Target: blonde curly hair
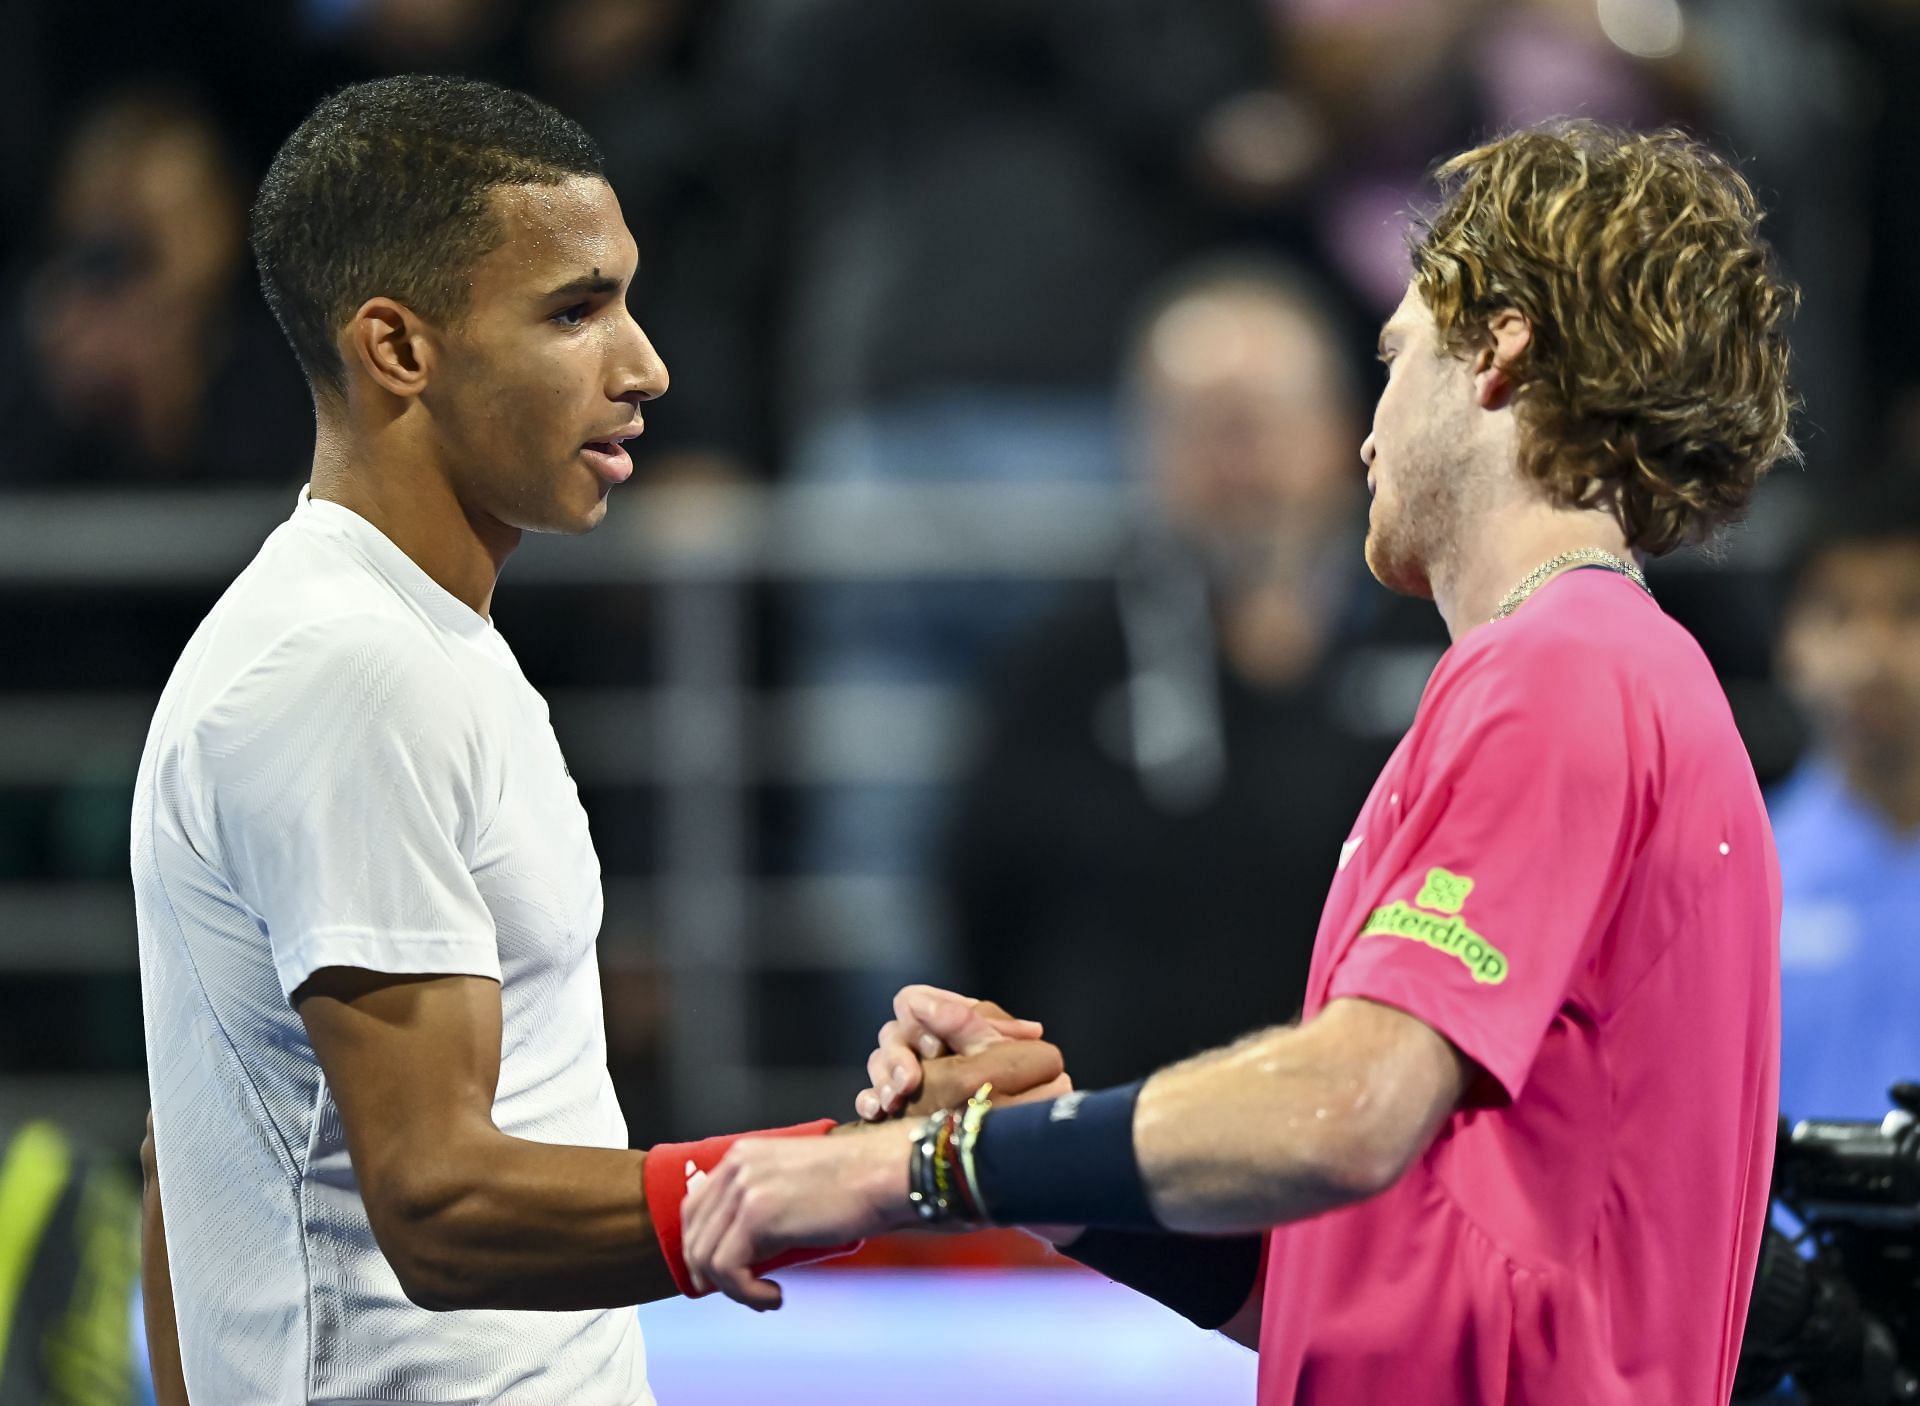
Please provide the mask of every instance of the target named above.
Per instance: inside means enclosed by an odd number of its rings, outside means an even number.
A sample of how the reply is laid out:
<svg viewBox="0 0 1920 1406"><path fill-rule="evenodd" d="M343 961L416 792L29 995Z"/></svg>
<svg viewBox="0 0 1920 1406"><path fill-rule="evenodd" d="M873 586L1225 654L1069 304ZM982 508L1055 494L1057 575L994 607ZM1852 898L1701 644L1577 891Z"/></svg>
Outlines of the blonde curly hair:
<svg viewBox="0 0 1920 1406"><path fill-rule="evenodd" d="M1633 548L1655 555L1704 539L1742 512L1760 475L1782 458L1796 458L1786 325L1798 304L1798 291L1780 276L1758 228L1763 215L1747 182L1730 163L1678 130L1640 135L1581 120L1521 131L1454 157L1438 169L1442 203L1421 221L1413 240L1414 280L1450 353L1463 356L1488 344L1487 321L1501 309L1516 308L1532 323L1532 344L1516 371L1522 471L1566 506L1605 506L1616 514Z"/></svg>

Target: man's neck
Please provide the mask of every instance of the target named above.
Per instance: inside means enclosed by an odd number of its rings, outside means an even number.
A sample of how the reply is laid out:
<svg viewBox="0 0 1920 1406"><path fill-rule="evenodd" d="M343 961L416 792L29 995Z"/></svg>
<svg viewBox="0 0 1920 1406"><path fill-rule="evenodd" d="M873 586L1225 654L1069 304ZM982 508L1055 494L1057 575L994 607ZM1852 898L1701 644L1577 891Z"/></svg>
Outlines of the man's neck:
<svg viewBox="0 0 1920 1406"><path fill-rule="evenodd" d="M1594 547L1633 561L1619 522L1605 510L1557 508L1535 499L1511 501L1478 516L1451 556L1430 581L1435 602L1454 641L1492 618L1506 596L1530 573L1559 554Z"/></svg>
<svg viewBox="0 0 1920 1406"><path fill-rule="evenodd" d="M479 519L464 506L445 475L411 455L391 451L378 437L357 437L323 420L318 429L309 497L346 507L373 525L445 590L484 618L490 616L491 599L500 569L520 539L520 532L489 519Z"/></svg>

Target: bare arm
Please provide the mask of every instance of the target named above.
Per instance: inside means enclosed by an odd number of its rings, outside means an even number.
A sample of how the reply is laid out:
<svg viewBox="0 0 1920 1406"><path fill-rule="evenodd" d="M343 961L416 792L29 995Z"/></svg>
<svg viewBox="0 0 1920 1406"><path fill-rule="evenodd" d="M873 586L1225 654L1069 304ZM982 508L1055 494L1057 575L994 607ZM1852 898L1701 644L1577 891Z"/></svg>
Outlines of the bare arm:
<svg viewBox="0 0 1920 1406"><path fill-rule="evenodd" d="M189 1406L180 1354L165 1235L151 1112L141 1148L142 1176L141 1275L143 1308L151 1372L158 1406Z"/></svg>
<svg viewBox="0 0 1920 1406"><path fill-rule="evenodd" d="M1336 999L1307 1024L1264 1032L1225 1050L1170 1067L1150 1079L1139 1097L1134 1126L1135 1147L1157 1218L1170 1229L1208 1233L1258 1230L1365 1199L1391 1186L1429 1143L1466 1091L1474 1068L1443 1036L1405 1012L1361 998Z"/></svg>
<svg viewBox="0 0 1920 1406"><path fill-rule="evenodd" d="M1394 1182L1457 1106L1475 1072L1472 1064L1430 1026L1396 1008L1358 998L1336 999L1307 1024L1270 1029L1160 1071L1145 1085L1135 1114L1135 1145L1157 1215L1169 1229L1214 1233L1261 1229L1372 1195ZM860 1095L860 1110L869 1117L899 1112L911 1097L935 1106L957 1104L972 1086L947 1074L962 1062L932 1058L978 1002L927 986L904 988L868 1066L876 1086Z"/></svg>
<svg viewBox="0 0 1920 1406"><path fill-rule="evenodd" d="M1208 1235L1256 1231L1366 1199L1390 1187L1425 1148L1464 1095L1476 1068L1443 1037L1415 1017L1369 1000L1336 999L1306 1024L1252 1036L1235 1046L1166 1069L1147 1082L1133 1110L1133 1146L1157 1223L1169 1230ZM738 1144L685 1203L688 1263L732 1297L761 1308L778 1306L778 1292L749 1269L773 1252L907 1227L916 1219L907 1197L907 1162L913 1127L894 1122L812 1148ZM1257 1331L1258 1309L1246 1306L1231 1324L1237 1339Z"/></svg>
<svg viewBox="0 0 1920 1406"><path fill-rule="evenodd" d="M624 1306L676 1295L646 1208L642 1177L645 1152L543 1144L506 1135L490 1116L498 1080L502 1017L498 984L480 977L396 977L332 967L317 973L294 994L296 1004L343 1119L348 1148L377 1241L411 1300L430 1309L496 1308L562 1310Z"/></svg>

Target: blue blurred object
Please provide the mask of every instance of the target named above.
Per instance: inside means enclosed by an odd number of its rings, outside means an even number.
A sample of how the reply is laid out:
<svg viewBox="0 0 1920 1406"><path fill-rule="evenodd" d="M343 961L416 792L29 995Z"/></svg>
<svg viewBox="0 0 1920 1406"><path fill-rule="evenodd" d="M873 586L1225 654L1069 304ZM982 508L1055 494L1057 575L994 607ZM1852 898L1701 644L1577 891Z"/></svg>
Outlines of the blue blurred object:
<svg viewBox="0 0 1920 1406"><path fill-rule="evenodd" d="M333 37L348 27L366 6L365 0L300 0L299 11L304 29L310 37L325 39Z"/></svg>
<svg viewBox="0 0 1920 1406"><path fill-rule="evenodd" d="M722 1298L665 1301L640 1310L647 1343L649 1379L661 1406L757 1406L771 1400L796 1406L897 1406L903 1387L935 1378L959 1386L967 1397L1007 1406L1198 1406L1202 1403L1252 1403L1255 1389L1256 1354L1185 1321L1146 1298L1091 1274L1051 1270L829 1270L784 1273L785 1308L761 1316Z"/></svg>
<svg viewBox="0 0 1920 1406"><path fill-rule="evenodd" d="M1920 1023L1896 1015L1920 988L1920 948L1911 935L1912 915L1920 904L1920 841L1898 834L1867 803L1852 793L1838 769L1820 756L1809 760L1769 798L1783 885L1781 948L1782 1025L1782 1110L1791 1118L1879 1119L1888 1111L1888 1087L1898 1080L1920 1078Z"/></svg>
<svg viewBox="0 0 1920 1406"><path fill-rule="evenodd" d="M142 1285L136 1281L130 1303L133 1377L134 1376L134 1406L157 1406L156 1395L151 1368L151 1360L145 1323L144 1294Z"/></svg>

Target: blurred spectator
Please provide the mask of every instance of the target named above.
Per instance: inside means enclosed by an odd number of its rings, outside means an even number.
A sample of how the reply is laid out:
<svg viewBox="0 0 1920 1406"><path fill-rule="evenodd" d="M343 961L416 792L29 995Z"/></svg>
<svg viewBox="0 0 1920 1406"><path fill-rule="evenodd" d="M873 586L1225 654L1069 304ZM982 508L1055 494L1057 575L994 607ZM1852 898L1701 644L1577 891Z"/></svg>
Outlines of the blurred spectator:
<svg viewBox="0 0 1920 1406"><path fill-rule="evenodd" d="M776 367L777 405L792 479L841 491L843 503L891 486L1117 483L1120 477L1111 392L1113 360L1133 301L1208 233L1207 136L1222 105L1269 82L1271 36L1259 0L949 0L877 5L865 0L742 0L733 40L737 91L755 97L757 130L777 143L765 174L784 202L784 335ZM1047 599L1039 586L953 580L819 585L797 597L796 670L820 709L838 715L846 685L965 685L985 653ZM799 826L798 869L809 874L926 878L941 801L937 787L862 783L819 787ZM875 983L937 971L936 939L927 914L909 902L879 930L859 911L826 923L852 950L891 951L897 960ZM834 735L834 727L803 718L799 735Z"/></svg>
<svg viewBox="0 0 1920 1406"><path fill-rule="evenodd" d="M1783 1019L1782 1107L1790 1116L1877 1119L1888 1110L1888 1085L1920 1076L1920 1026L1910 1014L1920 992L1920 779L1920 488L1912 471L1847 497L1812 534L1791 579L1780 642L1781 675L1811 724L1813 747L1799 768L1769 799L1783 879L1781 978Z"/></svg>
<svg viewBox="0 0 1920 1406"><path fill-rule="evenodd" d="M70 486L119 482L262 479L297 483L311 454L311 412L304 386L254 290L244 244L247 190L210 118L190 100L166 93L126 93L111 98L82 121L63 152L47 208L46 247L0 345L0 411L10 431L0 454L0 481Z"/></svg>
<svg viewBox="0 0 1920 1406"><path fill-rule="evenodd" d="M1553 118L1577 116L1638 126L1676 120L1689 111L1675 61L1684 32L1650 36L1639 55L1630 54L1603 18L1631 11L1680 12L1673 0L1636 0L1596 5L1588 0L1268 0L1290 38L1288 74L1325 126L1313 198L1320 247L1381 317L1399 301L1410 273L1404 240L1410 203L1438 154L1462 149L1501 131Z"/></svg>
<svg viewBox="0 0 1920 1406"><path fill-rule="evenodd" d="M53 1123L37 1121L0 1131L0 1406L124 1406L142 1398L142 1373L134 1360L134 1298L139 1261L139 1199L132 1175L111 1161L87 1154Z"/></svg>
<svg viewBox="0 0 1920 1406"><path fill-rule="evenodd" d="M741 0L733 42L742 90L756 95L762 132L785 160L784 179L792 251L783 397L799 442L795 468L804 476L845 477L857 472L840 451L893 424L986 426L1025 407L1041 427L1070 427L1088 443L1054 473L1109 474L1099 410L1131 302L1206 230L1195 182L1209 120L1225 102L1268 82L1271 39L1257 0L943 0L879 7L862 0ZM933 465L897 461L881 444L860 457L863 468L888 478L962 477L981 476L960 446Z"/></svg>
<svg viewBox="0 0 1920 1406"><path fill-rule="evenodd" d="M1295 272L1226 262L1197 272L1168 292L1137 342L1130 390L1138 408L1136 455L1149 514L1116 582L1053 619L1006 660L989 695L989 743L966 785L951 845L950 895L972 987L1045 1022L1084 1086L1116 1082L1298 1013L1323 892L1350 826L1413 704L1380 727L1347 706L1345 647L1379 630L1389 600L1368 579L1361 552L1363 404L1324 295Z"/></svg>

